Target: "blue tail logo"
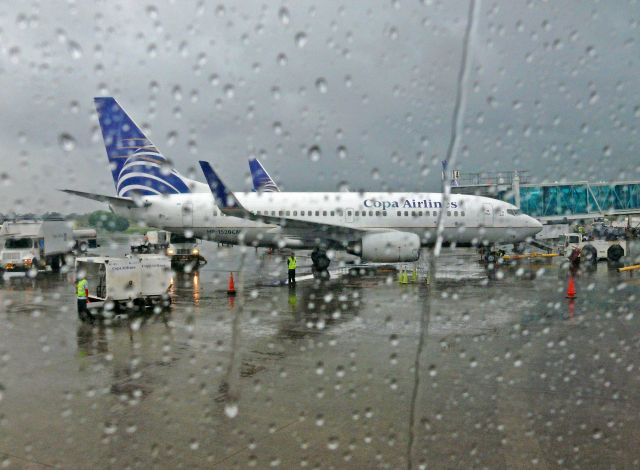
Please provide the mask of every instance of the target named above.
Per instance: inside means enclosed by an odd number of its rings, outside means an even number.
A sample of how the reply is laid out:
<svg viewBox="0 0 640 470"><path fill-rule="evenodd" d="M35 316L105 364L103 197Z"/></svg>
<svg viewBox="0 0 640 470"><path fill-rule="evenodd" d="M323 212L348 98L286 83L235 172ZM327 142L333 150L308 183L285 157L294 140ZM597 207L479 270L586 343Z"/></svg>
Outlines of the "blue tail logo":
<svg viewBox="0 0 640 470"><path fill-rule="evenodd" d="M171 167L170 163L112 97L96 97L94 100L117 193L118 197L129 197L135 195L150 195L190 193L188 180Z"/></svg>
<svg viewBox="0 0 640 470"><path fill-rule="evenodd" d="M254 190L258 192L279 192L280 190L277 185L267 172L266 170L256 158L249 159L250 172L252 177Z"/></svg>

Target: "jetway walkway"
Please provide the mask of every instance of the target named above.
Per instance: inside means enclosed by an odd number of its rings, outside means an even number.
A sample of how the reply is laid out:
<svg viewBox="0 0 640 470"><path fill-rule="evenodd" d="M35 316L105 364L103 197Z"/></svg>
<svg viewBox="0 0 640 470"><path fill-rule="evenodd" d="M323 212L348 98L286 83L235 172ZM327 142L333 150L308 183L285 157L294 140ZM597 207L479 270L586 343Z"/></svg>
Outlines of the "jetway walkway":
<svg viewBox="0 0 640 470"><path fill-rule="evenodd" d="M462 194L472 194L497 198L518 205L523 212L542 221L572 220L608 216L622 216L640 214L640 181L622 181L591 183L584 181L577 182L545 183L535 184L531 183L521 184L516 176L497 182L487 181L453 187L452 192Z"/></svg>

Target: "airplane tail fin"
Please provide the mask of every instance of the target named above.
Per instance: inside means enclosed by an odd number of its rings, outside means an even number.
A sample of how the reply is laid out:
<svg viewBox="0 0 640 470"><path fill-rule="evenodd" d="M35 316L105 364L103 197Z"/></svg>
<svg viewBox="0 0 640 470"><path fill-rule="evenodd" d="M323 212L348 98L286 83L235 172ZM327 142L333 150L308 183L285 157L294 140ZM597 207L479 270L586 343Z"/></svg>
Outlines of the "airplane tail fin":
<svg viewBox="0 0 640 470"><path fill-rule="evenodd" d="M280 190L277 185L256 157L249 160L249 165L253 183L254 190L258 192L279 192Z"/></svg>
<svg viewBox="0 0 640 470"><path fill-rule="evenodd" d="M226 186L218 175L208 162L204 161L199 161L199 162L208 185L215 199L216 203L223 212L232 211L241 209L241 207L231 191Z"/></svg>
<svg viewBox="0 0 640 470"><path fill-rule="evenodd" d="M149 195L190 193L198 183L183 176L171 167L170 161L163 156L143 132L127 114L113 97L96 97L94 100L107 154L109 160L116 191L117 197L130 197L134 195Z"/></svg>

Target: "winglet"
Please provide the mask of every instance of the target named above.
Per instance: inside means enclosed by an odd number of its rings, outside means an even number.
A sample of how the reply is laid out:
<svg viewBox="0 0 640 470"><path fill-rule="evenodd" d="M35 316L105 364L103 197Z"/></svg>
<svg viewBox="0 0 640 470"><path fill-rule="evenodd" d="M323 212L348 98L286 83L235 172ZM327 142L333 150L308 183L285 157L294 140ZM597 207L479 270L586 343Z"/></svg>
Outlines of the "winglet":
<svg viewBox="0 0 640 470"><path fill-rule="evenodd" d="M250 158L249 163L250 171L252 178L254 190L258 192L279 192L280 190L277 185L257 158Z"/></svg>
<svg viewBox="0 0 640 470"><path fill-rule="evenodd" d="M227 188L208 162L204 161L199 161L199 163L203 172L208 185L217 203L221 210L230 209L242 209L231 191L227 189Z"/></svg>

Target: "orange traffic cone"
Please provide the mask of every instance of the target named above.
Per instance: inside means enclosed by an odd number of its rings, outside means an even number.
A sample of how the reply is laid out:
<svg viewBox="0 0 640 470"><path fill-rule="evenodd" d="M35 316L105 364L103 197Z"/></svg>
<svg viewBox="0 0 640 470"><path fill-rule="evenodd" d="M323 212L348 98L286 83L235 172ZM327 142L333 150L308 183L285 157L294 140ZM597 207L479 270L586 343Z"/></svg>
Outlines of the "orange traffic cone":
<svg viewBox="0 0 640 470"><path fill-rule="evenodd" d="M229 286L227 291L227 295L230 296L235 296L236 294L235 286L234 281L233 273L231 271L229 281Z"/></svg>
<svg viewBox="0 0 640 470"><path fill-rule="evenodd" d="M569 276L569 277L566 297L570 299L575 299L576 297L576 292L574 279L572 275Z"/></svg>

